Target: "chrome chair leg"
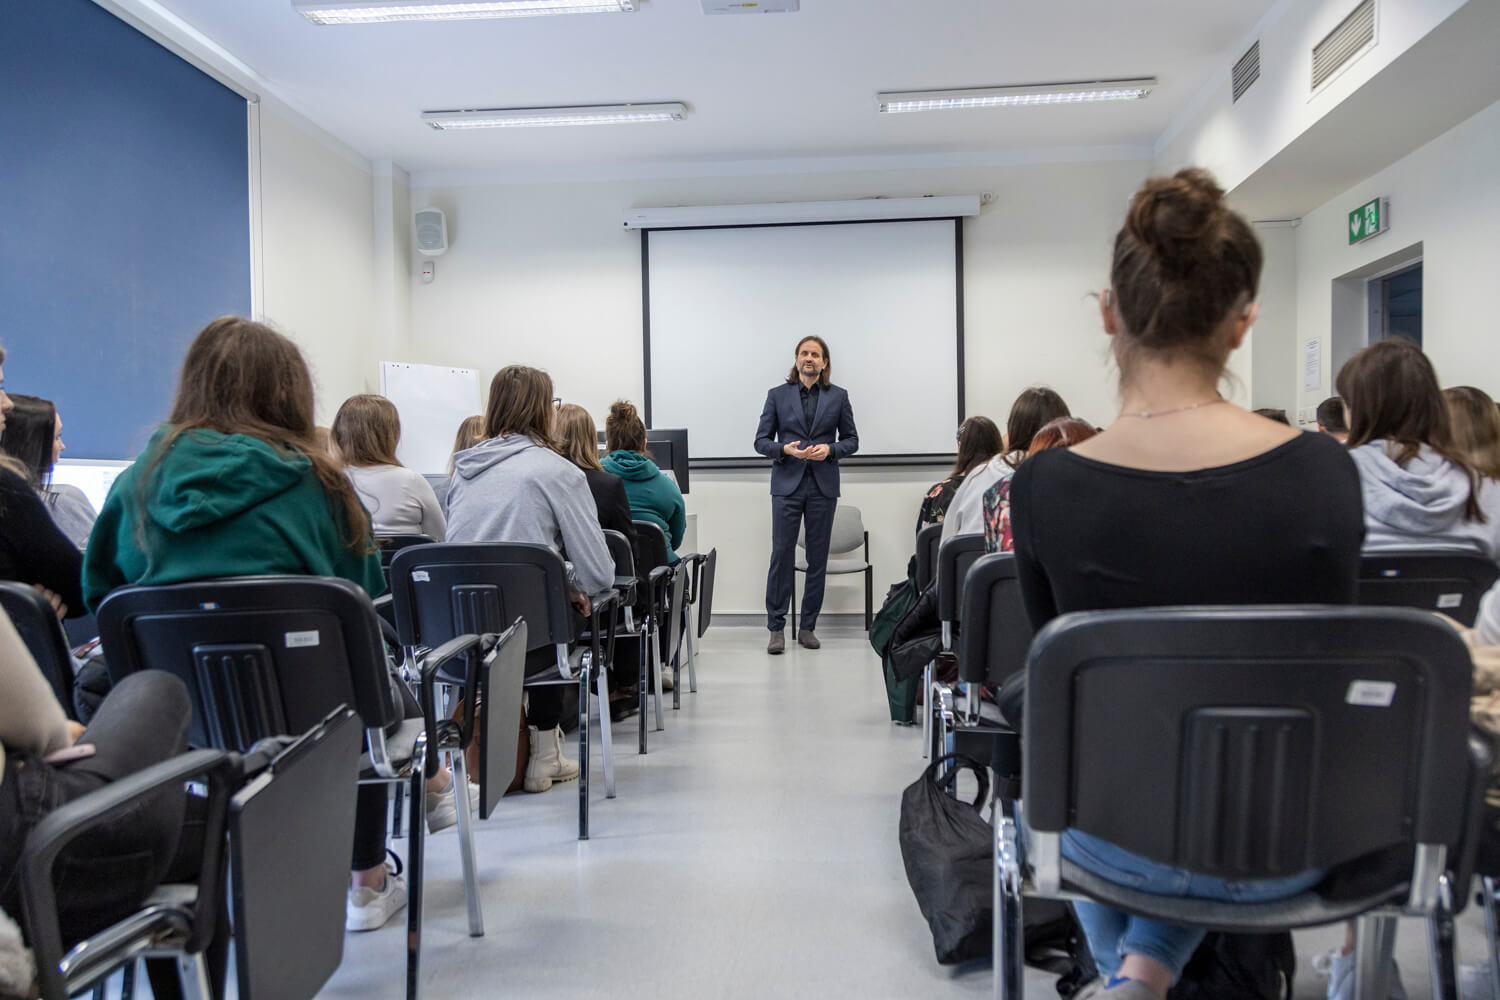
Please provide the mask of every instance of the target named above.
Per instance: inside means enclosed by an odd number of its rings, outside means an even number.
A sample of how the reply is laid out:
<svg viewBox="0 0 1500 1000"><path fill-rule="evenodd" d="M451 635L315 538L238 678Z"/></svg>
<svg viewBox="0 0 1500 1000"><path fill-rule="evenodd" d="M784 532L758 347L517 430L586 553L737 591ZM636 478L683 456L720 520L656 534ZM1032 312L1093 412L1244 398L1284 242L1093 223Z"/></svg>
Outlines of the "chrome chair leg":
<svg viewBox="0 0 1500 1000"><path fill-rule="evenodd" d="M648 731L647 720L649 696L648 683L649 649L646 642L646 632L638 638L639 652L638 693L638 753L644 755L648 753Z"/></svg>
<svg viewBox="0 0 1500 1000"><path fill-rule="evenodd" d="M452 755L452 792L457 812L461 865L464 882L469 924L470 937L481 937L484 933L482 907L477 880L477 867L473 839L473 821L468 798L468 781L465 758L463 752L456 752Z"/></svg>
<svg viewBox="0 0 1500 1000"><path fill-rule="evenodd" d="M696 693L695 646L693 639L695 612L687 615L688 621L685 625L689 630L684 640L684 645L687 655L687 666L689 682L689 693Z"/></svg>
<svg viewBox="0 0 1500 1000"><path fill-rule="evenodd" d="M655 701L655 727L657 732L664 731L664 718L662 701L664 696L662 681L662 666L660 650L659 624L653 620L653 629L650 638L650 651L654 668L653 672Z"/></svg>
<svg viewBox="0 0 1500 1000"><path fill-rule="evenodd" d="M1354 1000L1384 1000L1388 995L1388 975L1394 948L1397 925L1394 916L1367 914L1358 918L1356 936Z"/></svg>
<svg viewBox="0 0 1500 1000"><path fill-rule="evenodd" d="M200 952L192 954L182 954L177 956L177 968L183 992L184 1000L213 1000L214 994L210 984L205 954Z"/></svg>
<svg viewBox="0 0 1500 1000"><path fill-rule="evenodd" d="M993 891L995 902L992 949L994 957L993 1000L1022 1000L1024 987L1024 939L1022 927L1023 901L1019 832L1015 819L1008 813L995 815L995 845Z"/></svg>
<svg viewBox="0 0 1500 1000"><path fill-rule="evenodd" d="M922 758L927 760L930 756L930 749L932 718L931 692L933 687L934 664L930 662L924 667L922 678L924 696L922 708L923 717L922 736Z"/></svg>
<svg viewBox="0 0 1500 1000"><path fill-rule="evenodd" d="M1445 874L1439 877L1439 900L1437 908L1427 919L1429 940L1433 1000L1458 1000L1457 969L1455 958L1455 936L1453 912L1453 895L1449 877Z"/></svg>
<svg viewBox="0 0 1500 1000"><path fill-rule="evenodd" d="M589 730L589 672L587 666L579 672L579 803L579 840L589 840L588 822L590 759Z"/></svg>
<svg viewBox="0 0 1500 1000"><path fill-rule="evenodd" d="M1491 1000L1500 1000L1500 938L1496 937L1500 929L1500 920L1497 915L1496 893L1497 889L1496 880L1488 875L1481 878L1481 903L1484 915L1487 947L1487 959L1490 971Z"/></svg>
<svg viewBox="0 0 1500 1000"><path fill-rule="evenodd" d="M601 751L603 763L607 798L616 798L616 791L612 742L612 722L610 718L606 671L598 670L596 683Z"/></svg>

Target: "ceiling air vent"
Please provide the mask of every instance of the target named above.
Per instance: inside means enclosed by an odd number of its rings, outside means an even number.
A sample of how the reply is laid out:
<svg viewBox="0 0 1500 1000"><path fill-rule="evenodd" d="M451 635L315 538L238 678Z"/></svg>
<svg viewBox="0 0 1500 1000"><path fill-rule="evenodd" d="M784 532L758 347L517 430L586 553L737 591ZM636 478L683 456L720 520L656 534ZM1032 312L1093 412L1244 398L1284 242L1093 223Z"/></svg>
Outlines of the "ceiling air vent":
<svg viewBox="0 0 1500 1000"><path fill-rule="evenodd" d="M1312 90L1316 89L1363 49L1373 43L1375 35L1375 0L1366 0L1360 4L1312 50Z"/></svg>
<svg viewBox="0 0 1500 1000"><path fill-rule="evenodd" d="M1232 70L1232 99L1236 103L1240 98L1258 78L1260 74L1260 54L1258 39L1235 64Z"/></svg>

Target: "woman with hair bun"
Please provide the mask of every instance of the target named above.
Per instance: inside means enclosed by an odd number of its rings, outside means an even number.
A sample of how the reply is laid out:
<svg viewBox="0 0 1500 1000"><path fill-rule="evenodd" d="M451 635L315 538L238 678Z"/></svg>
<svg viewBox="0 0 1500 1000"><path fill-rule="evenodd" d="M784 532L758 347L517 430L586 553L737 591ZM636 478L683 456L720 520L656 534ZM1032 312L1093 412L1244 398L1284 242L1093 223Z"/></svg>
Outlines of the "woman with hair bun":
<svg viewBox="0 0 1500 1000"><path fill-rule="evenodd" d="M646 430L634 406L627 401L617 400L610 408L605 430L608 454L601 462L604 470L620 477L624 484L633 518L659 524L667 538L672 562L678 561L675 550L682 542L686 530L685 502L678 486L656 466L646 453Z"/></svg>
<svg viewBox="0 0 1500 1000"><path fill-rule="evenodd" d="M1350 456L1332 439L1268 421L1224 399L1218 391L1230 354L1242 344L1254 321L1263 253L1249 224L1225 204L1222 191L1206 172L1192 169L1148 180L1135 196L1114 245L1110 287L1099 295L1101 317L1119 371L1120 414L1103 432L1071 447L1042 451L1019 466L1009 488L1014 548L1023 597L1034 628L1066 612L1179 604L1352 603L1356 600L1362 511L1358 475ZM1078 916L1103 981L1091 989L1099 1000L1157 1000L1165 995L1204 936L1203 930L1165 924L1092 903L1077 903ZM1322 879L1317 870L1275 880L1230 882L1170 868L1073 829L1061 836L1062 856L1102 877L1159 895L1247 901L1291 896ZM1139 808L1156 805L1143 788Z"/></svg>

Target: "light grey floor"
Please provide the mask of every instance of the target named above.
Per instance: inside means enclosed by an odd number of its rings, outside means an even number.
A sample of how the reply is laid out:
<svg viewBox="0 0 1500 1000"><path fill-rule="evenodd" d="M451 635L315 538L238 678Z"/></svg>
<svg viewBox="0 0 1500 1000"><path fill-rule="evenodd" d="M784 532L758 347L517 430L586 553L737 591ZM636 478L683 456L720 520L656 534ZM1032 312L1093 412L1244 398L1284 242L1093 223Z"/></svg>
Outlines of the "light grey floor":
<svg viewBox="0 0 1500 1000"><path fill-rule="evenodd" d="M820 652L792 648L781 658L764 655L764 629L715 627L700 646L698 694L683 693L681 712L667 712L667 731L653 734L650 755L636 756L634 718L616 730L618 799L605 801L596 751L591 841L576 841L576 784L568 783L542 795L510 796L476 834L487 930L483 938L468 938L455 835L449 831L429 839L422 984L425 997L610 998L891 998L983 996L991 989L989 965L952 970L934 963L929 935L905 880L896 837L900 791L920 773L919 732L889 723L877 663L860 630L828 630ZM320 996L364 1000L400 997L404 965L404 918L378 931L346 937L344 964ZM1423 926L1403 921L1397 952L1411 1000L1430 998ZM1311 956L1339 941L1341 929L1299 933L1297 997L1321 997L1324 982L1311 971ZM1479 914L1473 906L1461 918L1460 954L1475 962L1483 949ZM1049 977L1032 972L1027 997L1054 997Z"/></svg>

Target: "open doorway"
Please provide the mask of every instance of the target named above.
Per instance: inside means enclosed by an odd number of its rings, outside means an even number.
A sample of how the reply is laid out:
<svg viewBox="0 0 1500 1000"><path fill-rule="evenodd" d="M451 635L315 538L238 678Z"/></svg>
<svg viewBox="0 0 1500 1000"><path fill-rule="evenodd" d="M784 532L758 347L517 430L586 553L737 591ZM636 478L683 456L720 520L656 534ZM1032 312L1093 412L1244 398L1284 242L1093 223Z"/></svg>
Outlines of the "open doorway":
<svg viewBox="0 0 1500 1000"><path fill-rule="evenodd" d="M1396 337L1408 340L1420 347L1422 342L1423 265L1420 261L1414 265L1370 280L1367 292L1370 310L1368 343Z"/></svg>

